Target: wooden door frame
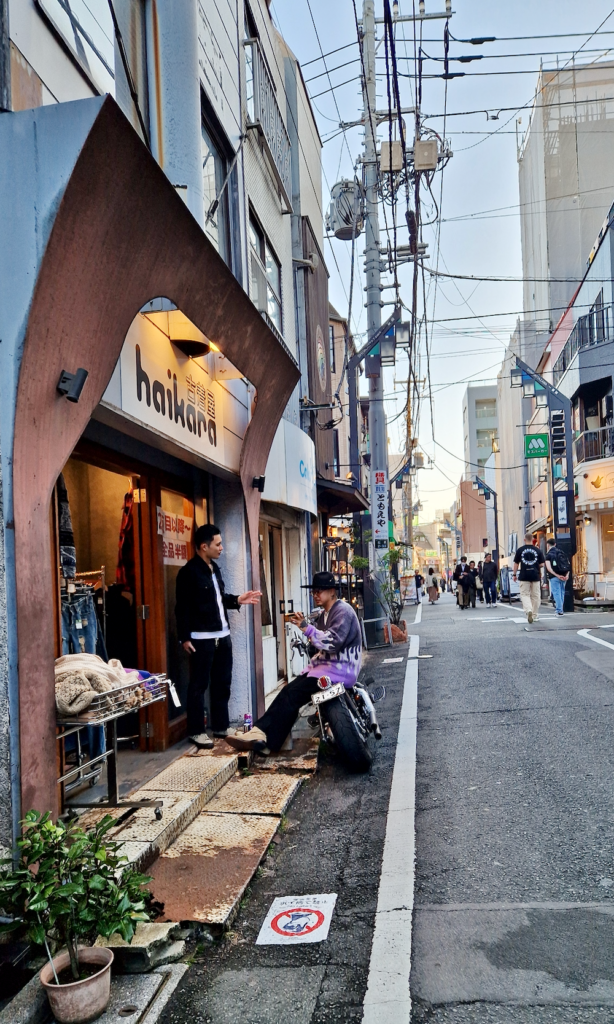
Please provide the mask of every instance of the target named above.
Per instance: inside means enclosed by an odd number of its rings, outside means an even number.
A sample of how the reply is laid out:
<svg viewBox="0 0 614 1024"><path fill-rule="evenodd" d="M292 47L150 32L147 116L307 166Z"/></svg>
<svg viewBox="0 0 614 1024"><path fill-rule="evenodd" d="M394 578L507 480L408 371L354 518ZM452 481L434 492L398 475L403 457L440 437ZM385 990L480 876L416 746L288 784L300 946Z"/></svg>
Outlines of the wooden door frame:
<svg viewBox="0 0 614 1024"><path fill-rule="evenodd" d="M162 537L157 534L157 506L161 504L161 489L173 490L183 495L193 487L191 481L151 466L145 462L113 451L101 444L80 439L70 457L113 473L124 473L133 480L133 485L146 494L146 502L134 502L133 511L135 524L136 602L149 608L149 619L137 618L137 648L142 666L153 672L167 672L166 625L162 544ZM160 702L140 712L140 747L142 751L163 751L187 734L187 717L185 712L169 724L166 702ZM52 539L52 549L58 554L57 529Z"/></svg>

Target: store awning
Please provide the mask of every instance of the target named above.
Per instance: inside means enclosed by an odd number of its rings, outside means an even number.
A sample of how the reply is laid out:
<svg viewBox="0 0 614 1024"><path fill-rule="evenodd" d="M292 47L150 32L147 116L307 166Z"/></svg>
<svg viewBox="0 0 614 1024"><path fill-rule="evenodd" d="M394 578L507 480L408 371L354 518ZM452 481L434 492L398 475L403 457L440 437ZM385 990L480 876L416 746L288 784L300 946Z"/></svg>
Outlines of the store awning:
<svg viewBox="0 0 614 1024"><path fill-rule="evenodd" d="M547 517L542 517L532 522L527 525L526 530L527 533L533 533L537 532L541 530L547 529L549 521Z"/></svg>
<svg viewBox="0 0 614 1024"><path fill-rule="evenodd" d="M577 513L583 513L589 511L593 511L613 509L614 507L614 500L605 500L603 501L595 501L577 502L575 508Z"/></svg>
<svg viewBox="0 0 614 1024"><path fill-rule="evenodd" d="M318 510L326 513L331 516L346 514L355 512L368 511L370 506L363 493L350 484L339 481L333 481L317 479L317 490Z"/></svg>

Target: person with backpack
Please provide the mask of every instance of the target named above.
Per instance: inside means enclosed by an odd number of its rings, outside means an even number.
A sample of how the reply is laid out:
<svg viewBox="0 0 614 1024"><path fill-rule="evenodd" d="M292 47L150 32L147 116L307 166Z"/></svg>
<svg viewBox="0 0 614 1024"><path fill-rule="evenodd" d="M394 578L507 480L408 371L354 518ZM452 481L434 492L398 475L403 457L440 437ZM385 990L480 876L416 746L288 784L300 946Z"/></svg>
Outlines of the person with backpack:
<svg viewBox="0 0 614 1024"><path fill-rule="evenodd" d="M521 602L529 624L539 620L539 613L541 598L541 567L545 560L541 550L533 544L532 534L528 533L524 537L525 543L519 547L514 556L513 573L513 580L517 579L519 574Z"/></svg>
<svg viewBox="0 0 614 1024"><path fill-rule="evenodd" d="M557 616L562 616L564 613L563 609L564 605L565 587L570 574L570 564L566 553L557 547L554 538L548 538L547 542L548 548L545 565L549 580L550 594L554 601Z"/></svg>

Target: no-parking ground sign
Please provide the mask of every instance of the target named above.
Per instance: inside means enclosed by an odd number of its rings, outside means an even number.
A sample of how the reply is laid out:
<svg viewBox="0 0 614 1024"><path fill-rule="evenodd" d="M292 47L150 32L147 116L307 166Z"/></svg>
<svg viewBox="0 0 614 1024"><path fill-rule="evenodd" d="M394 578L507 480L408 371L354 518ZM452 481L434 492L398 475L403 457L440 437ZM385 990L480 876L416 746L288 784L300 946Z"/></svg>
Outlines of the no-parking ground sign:
<svg viewBox="0 0 614 1024"><path fill-rule="evenodd" d="M272 944L293 945L299 943L311 943L323 941L327 937L337 896L337 894L319 894L315 895L281 897L274 900L259 933L256 944Z"/></svg>

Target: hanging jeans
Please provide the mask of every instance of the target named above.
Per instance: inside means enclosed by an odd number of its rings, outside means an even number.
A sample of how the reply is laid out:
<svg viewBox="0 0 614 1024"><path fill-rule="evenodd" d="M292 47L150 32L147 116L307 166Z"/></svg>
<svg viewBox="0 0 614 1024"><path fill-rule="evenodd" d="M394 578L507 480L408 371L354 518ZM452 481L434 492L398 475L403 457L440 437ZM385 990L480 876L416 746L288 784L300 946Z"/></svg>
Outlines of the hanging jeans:
<svg viewBox="0 0 614 1024"><path fill-rule="evenodd" d="M102 653L98 648L98 622L93 597L89 594L62 601L62 654L83 653L91 654ZM104 726L88 726L88 739L90 758L95 758L106 751L106 742ZM103 641L101 633L99 641Z"/></svg>

